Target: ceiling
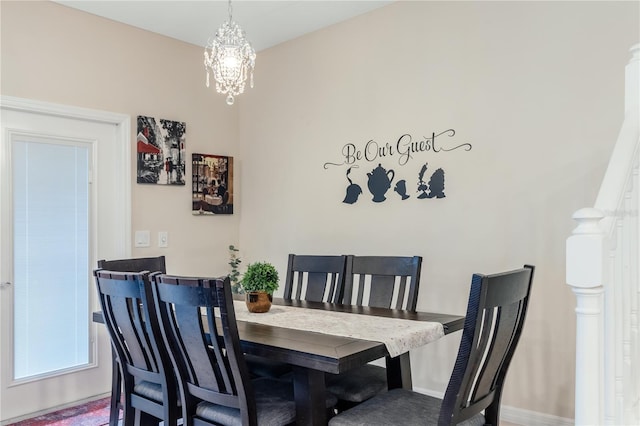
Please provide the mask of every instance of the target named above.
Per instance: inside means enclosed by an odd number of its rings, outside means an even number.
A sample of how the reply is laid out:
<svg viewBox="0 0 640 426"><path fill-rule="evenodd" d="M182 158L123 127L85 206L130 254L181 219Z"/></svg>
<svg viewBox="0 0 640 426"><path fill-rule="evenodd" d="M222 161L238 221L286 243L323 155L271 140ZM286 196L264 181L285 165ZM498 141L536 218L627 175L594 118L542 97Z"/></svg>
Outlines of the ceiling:
<svg viewBox="0 0 640 426"><path fill-rule="evenodd" d="M232 4L233 19L245 30L247 39L251 42L255 50L259 51L300 36L365 13L393 2L394 0L353 1L347 0L313 1L314 0L263 1L235 0ZM81 0L61 1L53 0L57 3L173 38L199 46L204 47L223 22L228 19L228 2L223 0L178 1L156 0Z"/></svg>

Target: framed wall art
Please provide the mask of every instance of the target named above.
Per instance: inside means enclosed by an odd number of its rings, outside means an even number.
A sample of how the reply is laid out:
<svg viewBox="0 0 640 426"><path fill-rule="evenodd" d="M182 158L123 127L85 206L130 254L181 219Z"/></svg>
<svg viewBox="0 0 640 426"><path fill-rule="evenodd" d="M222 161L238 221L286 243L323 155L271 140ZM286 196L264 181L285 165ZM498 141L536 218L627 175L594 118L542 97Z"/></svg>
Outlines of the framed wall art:
<svg viewBox="0 0 640 426"><path fill-rule="evenodd" d="M185 185L185 143L186 123L144 116L137 116L137 183L176 185Z"/></svg>
<svg viewBox="0 0 640 426"><path fill-rule="evenodd" d="M233 214L233 176L234 172L233 163L233 157L208 154L202 154L194 153L192 156L192 214L197 215Z"/></svg>

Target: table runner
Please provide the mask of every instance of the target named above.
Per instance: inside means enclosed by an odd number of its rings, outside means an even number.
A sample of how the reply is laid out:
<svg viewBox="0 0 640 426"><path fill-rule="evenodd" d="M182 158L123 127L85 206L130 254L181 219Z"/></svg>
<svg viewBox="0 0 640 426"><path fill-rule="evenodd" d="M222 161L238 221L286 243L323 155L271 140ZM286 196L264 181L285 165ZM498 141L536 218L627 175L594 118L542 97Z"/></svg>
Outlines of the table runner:
<svg viewBox="0 0 640 426"><path fill-rule="evenodd" d="M444 336L443 324L436 322L418 321L330 311L275 305L266 313L250 313L247 309L245 302L235 300L234 305L237 320L287 328L380 342L384 343L390 356L394 357L431 342Z"/></svg>

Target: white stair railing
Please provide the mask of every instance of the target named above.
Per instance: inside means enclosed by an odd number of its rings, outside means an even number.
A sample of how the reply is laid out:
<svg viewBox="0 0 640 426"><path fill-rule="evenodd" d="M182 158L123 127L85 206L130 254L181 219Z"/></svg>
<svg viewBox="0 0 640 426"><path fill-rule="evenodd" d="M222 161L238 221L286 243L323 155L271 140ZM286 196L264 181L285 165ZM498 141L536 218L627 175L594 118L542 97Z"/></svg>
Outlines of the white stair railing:
<svg viewBox="0 0 640 426"><path fill-rule="evenodd" d="M575 425L640 425L640 335L639 322L640 288L639 213L640 184L638 177L640 158L640 44L631 47L632 57L625 71L625 114L624 121L594 206L578 210L572 217L579 223L567 241L567 281L576 295L576 364Z"/></svg>

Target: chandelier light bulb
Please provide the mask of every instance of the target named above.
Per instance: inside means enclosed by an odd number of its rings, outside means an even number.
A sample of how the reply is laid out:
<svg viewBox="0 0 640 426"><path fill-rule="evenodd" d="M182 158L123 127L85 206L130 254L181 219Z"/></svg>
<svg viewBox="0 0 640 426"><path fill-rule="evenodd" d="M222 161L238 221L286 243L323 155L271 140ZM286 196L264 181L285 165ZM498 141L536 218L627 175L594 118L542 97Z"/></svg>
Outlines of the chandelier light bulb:
<svg viewBox="0 0 640 426"><path fill-rule="evenodd" d="M228 54L224 56L223 63L224 67L229 70L232 70L237 68L239 63L239 59L238 58L235 54L235 52L228 52Z"/></svg>
<svg viewBox="0 0 640 426"><path fill-rule="evenodd" d="M229 19L221 25L214 38L210 39L204 53L204 64L206 71L206 86L209 87L209 77L212 73L216 83L216 92L227 95L226 99L227 105L232 105L237 95L244 92L247 75L250 81L250 87L253 87L253 72L255 65L256 54L250 42L246 40L244 32L232 19L231 1L229 0Z"/></svg>

